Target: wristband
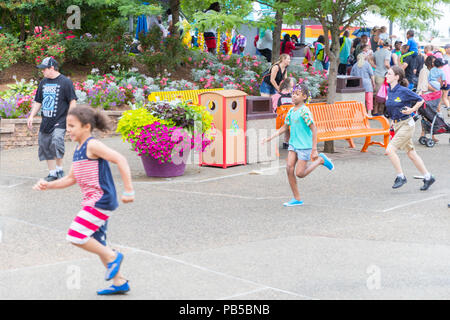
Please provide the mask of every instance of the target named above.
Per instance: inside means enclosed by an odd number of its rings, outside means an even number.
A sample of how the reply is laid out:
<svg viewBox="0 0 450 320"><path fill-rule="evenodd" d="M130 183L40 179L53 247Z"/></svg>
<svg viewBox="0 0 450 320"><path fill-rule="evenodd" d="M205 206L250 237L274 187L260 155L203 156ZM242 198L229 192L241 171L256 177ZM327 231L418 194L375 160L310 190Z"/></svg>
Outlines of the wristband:
<svg viewBox="0 0 450 320"><path fill-rule="evenodd" d="M125 196L134 196L135 195L135 191L131 191L133 192L123 192L122 195Z"/></svg>

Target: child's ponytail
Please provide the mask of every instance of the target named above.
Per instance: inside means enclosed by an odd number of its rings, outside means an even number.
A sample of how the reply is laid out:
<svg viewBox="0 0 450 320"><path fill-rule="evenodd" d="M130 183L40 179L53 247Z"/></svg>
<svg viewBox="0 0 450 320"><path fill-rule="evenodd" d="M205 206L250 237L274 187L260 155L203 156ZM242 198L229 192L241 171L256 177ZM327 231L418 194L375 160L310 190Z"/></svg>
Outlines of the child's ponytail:
<svg viewBox="0 0 450 320"><path fill-rule="evenodd" d="M87 105L78 105L71 109L68 114L76 117L83 125L90 124L91 126L91 131L96 128L100 130L105 132L111 129L111 122L108 116L104 113Z"/></svg>
<svg viewBox="0 0 450 320"><path fill-rule="evenodd" d="M95 110L94 118L95 124L95 128L105 132L111 129L111 122L109 117L104 113L98 110Z"/></svg>

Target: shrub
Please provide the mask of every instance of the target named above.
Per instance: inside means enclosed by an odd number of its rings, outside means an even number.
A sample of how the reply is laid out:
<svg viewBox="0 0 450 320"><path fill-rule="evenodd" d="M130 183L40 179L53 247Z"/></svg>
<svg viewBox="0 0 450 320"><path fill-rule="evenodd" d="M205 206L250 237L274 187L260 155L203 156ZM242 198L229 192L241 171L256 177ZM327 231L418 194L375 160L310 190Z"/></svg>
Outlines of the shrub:
<svg viewBox="0 0 450 320"><path fill-rule="evenodd" d="M69 38L64 41L65 53L65 60L80 64L86 64L88 60L88 50L91 45L91 41L86 38Z"/></svg>
<svg viewBox="0 0 450 320"><path fill-rule="evenodd" d="M28 38L25 43L25 47L24 54L25 61L34 64L40 64L45 57L51 56L55 58L58 62L60 67L64 63L65 53L64 41L65 33L60 31L53 30L47 26L45 26L40 34L33 35ZM65 40L70 40L72 36L65 36L70 38Z"/></svg>
<svg viewBox="0 0 450 320"><path fill-rule="evenodd" d="M100 36L101 42L94 43L89 50L89 57L92 66L98 68L102 74L110 72L112 69L123 70L127 70L131 67L132 63L131 57L125 52L126 40L123 36L125 29L121 24L113 24Z"/></svg>
<svg viewBox="0 0 450 320"><path fill-rule="evenodd" d="M141 45L144 51L143 54L138 57L138 60L146 66L151 75L164 74L166 70L170 73L178 68L182 63L186 62L189 51L183 44L180 38L176 36L168 36L164 39L159 28L155 26L145 35L141 33L140 36Z"/></svg>
<svg viewBox="0 0 450 320"><path fill-rule="evenodd" d="M21 48L22 44L14 37L9 34L0 34L0 71L11 66L12 65L18 62L18 61L22 56L22 50Z"/></svg>

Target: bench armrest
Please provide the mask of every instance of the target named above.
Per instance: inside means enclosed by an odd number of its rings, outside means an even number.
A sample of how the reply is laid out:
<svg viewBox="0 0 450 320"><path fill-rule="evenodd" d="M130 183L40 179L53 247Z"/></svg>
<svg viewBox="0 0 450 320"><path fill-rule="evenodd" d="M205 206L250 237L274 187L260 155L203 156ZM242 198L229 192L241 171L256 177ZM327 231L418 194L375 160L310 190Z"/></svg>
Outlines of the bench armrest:
<svg viewBox="0 0 450 320"><path fill-rule="evenodd" d="M374 116L372 117L368 116L368 119L371 120L375 120L379 121L382 125L384 127L382 128L387 130L390 129L389 121L383 116Z"/></svg>

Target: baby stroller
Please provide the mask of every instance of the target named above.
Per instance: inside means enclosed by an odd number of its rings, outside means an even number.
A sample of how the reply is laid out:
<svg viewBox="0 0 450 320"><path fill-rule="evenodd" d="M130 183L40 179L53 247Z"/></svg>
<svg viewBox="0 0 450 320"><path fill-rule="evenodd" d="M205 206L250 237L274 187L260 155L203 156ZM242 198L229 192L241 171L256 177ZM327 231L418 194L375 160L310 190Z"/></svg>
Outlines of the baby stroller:
<svg viewBox="0 0 450 320"><path fill-rule="evenodd" d="M419 138L419 143L428 147L432 147L435 145L435 141L432 139L432 135L440 134L445 133L450 133L450 124L445 122L445 121L441 114L437 111L437 107L440 101L441 95L440 90L435 92L429 93L421 96L426 102L419 108L418 112L422 117L422 125L425 131L425 135ZM430 138L425 137L428 134L430 134Z"/></svg>

